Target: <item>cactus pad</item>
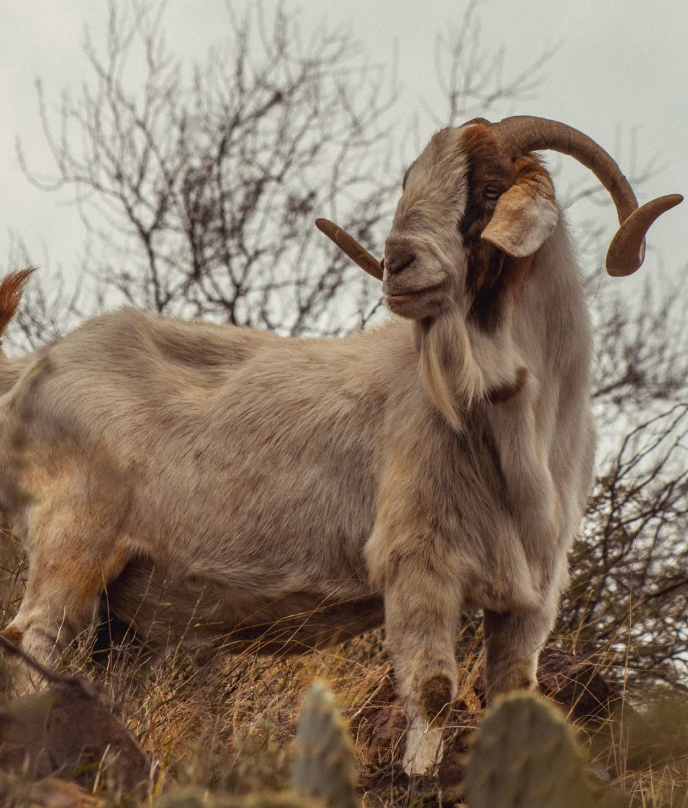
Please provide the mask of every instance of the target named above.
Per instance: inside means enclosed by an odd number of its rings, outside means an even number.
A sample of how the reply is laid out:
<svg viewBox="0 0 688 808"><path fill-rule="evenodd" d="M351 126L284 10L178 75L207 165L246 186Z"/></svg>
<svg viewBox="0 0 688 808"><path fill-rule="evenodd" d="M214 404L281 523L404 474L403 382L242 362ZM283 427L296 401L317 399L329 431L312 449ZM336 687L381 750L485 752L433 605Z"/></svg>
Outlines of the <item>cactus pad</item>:
<svg viewBox="0 0 688 808"><path fill-rule="evenodd" d="M595 802L586 776L585 763L572 731L555 708L536 695L528 693L519 693L505 697L487 713L475 736L466 766L466 791L470 808L590 808Z"/></svg>
<svg viewBox="0 0 688 808"><path fill-rule="evenodd" d="M312 686L302 706L294 746L295 756L292 773L292 783L294 790L306 796L323 801L327 808L357 808L359 804L356 794L356 780L354 755L345 724L333 694L329 687L321 682L315 682Z"/></svg>

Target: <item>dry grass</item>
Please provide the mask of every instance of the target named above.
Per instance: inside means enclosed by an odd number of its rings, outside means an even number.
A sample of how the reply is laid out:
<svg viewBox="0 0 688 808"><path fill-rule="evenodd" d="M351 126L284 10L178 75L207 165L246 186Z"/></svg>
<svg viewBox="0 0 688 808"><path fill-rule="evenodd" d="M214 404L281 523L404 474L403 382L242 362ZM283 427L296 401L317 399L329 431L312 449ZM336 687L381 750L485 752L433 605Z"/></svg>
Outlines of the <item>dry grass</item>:
<svg viewBox="0 0 688 808"><path fill-rule="evenodd" d="M114 711L159 766L163 780L243 794L259 790L280 790L288 784L290 747L299 707L309 684L316 678L329 680L347 718L354 739L364 804L371 806L449 805L460 801L462 765L470 734L480 719L482 695L480 629L471 622L460 639L459 694L450 718L448 751L436 779L409 783L399 768L405 723L396 697L382 629L332 649L286 660L241 654L204 661L190 652L180 652L152 663L145 645L127 636L112 641L113 648L101 651L94 637L81 637L68 663L69 672L94 679L109 695ZM622 680L616 714L623 719L582 726L580 734L590 758L610 774L609 790L602 805L665 806L688 808L688 699L682 695L633 692L632 680ZM3 622L10 618L21 594L23 568L14 556L5 556L2 585ZM594 660L599 672L609 675L603 648ZM575 638L561 638L560 647L575 645Z"/></svg>

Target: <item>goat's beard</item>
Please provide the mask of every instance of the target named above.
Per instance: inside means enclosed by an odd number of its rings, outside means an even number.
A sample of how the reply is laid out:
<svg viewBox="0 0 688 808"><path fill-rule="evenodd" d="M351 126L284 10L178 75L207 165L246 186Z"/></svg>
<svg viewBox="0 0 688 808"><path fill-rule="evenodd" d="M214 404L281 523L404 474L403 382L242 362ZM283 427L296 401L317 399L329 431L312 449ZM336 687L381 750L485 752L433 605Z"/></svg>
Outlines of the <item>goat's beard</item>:
<svg viewBox="0 0 688 808"><path fill-rule="evenodd" d="M464 318L459 312L448 310L433 318L428 318L414 322L415 339L418 352L421 378L426 391L431 401L455 431L461 432L463 428L462 413L477 399L483 398L487 392L480 368L475 359L469 334Z"/></svg>
<svg viewBox="0 0 688 808"><path fill-rule="evenodd" d="M512 341L509 318L502 328L493 334L485 334L477 327L468 326L464 314L456 309L448 309L436 317L415 321L414 328L416 345L419 355L420 374L425 390L431 401L455 431L462 432L464 423L463 414L475 403L507 400L521 390L528 376L528 370Z"/></svg>

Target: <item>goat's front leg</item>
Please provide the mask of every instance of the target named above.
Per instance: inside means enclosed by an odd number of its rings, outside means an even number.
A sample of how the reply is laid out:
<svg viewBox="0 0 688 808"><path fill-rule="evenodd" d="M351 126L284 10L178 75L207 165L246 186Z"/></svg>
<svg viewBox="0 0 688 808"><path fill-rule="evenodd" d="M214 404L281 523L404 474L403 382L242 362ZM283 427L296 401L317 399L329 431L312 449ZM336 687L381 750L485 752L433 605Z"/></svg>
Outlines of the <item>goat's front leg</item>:
<svg viewBox="0 0 688 808"><path fill-rule="evenodd" d="M498 695L518 689L535 689L537 685L537 667L539 654L551 629L556 616L556 606L521 613L513 612L503 614L485 610L484 615L484 629L486 652L486 693L488 704L492 703Z"/></svg>
<svg viewBox="0 0 688 808"><path fill-rule="evenodd" d="M385 592L386 631L400 694L408 721L408 732L403 764L408 775L426 774L442 759L442 733L450 703L456 695L457 681L454 645L460 610L460 594L457 583L424 559L410 557L395 566L392 581L388 573Z"/></svg>

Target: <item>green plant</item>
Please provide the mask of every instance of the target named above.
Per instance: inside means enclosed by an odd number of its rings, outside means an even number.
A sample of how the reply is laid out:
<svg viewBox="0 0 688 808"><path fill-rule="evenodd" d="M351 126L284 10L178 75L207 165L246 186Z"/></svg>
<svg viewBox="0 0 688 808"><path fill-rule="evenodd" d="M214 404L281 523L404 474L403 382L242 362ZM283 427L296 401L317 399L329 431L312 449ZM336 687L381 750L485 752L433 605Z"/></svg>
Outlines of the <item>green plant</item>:
<svg viewBox="0 0 688 808"><path fill-rule="evenodd" d="M324 682L315 682L305 698L299 717L294 747L291 791L253 794L244 797L210 793L207 789L194 787L178 790L167 795L158 803L158 808L358 808L360 803L356 793L356 773L352 745L333 692Z"/></svg>
<svg viewBox="0 0 688 808"><path fill-rule="evenodd" d="M470 808L589 808L595 804L594 795L586 774L586 764L572 731L557 710L538 696L528 693L517 693L504 698L493 708L489 710L475 735L466 766L465 784Z"/></svg>

